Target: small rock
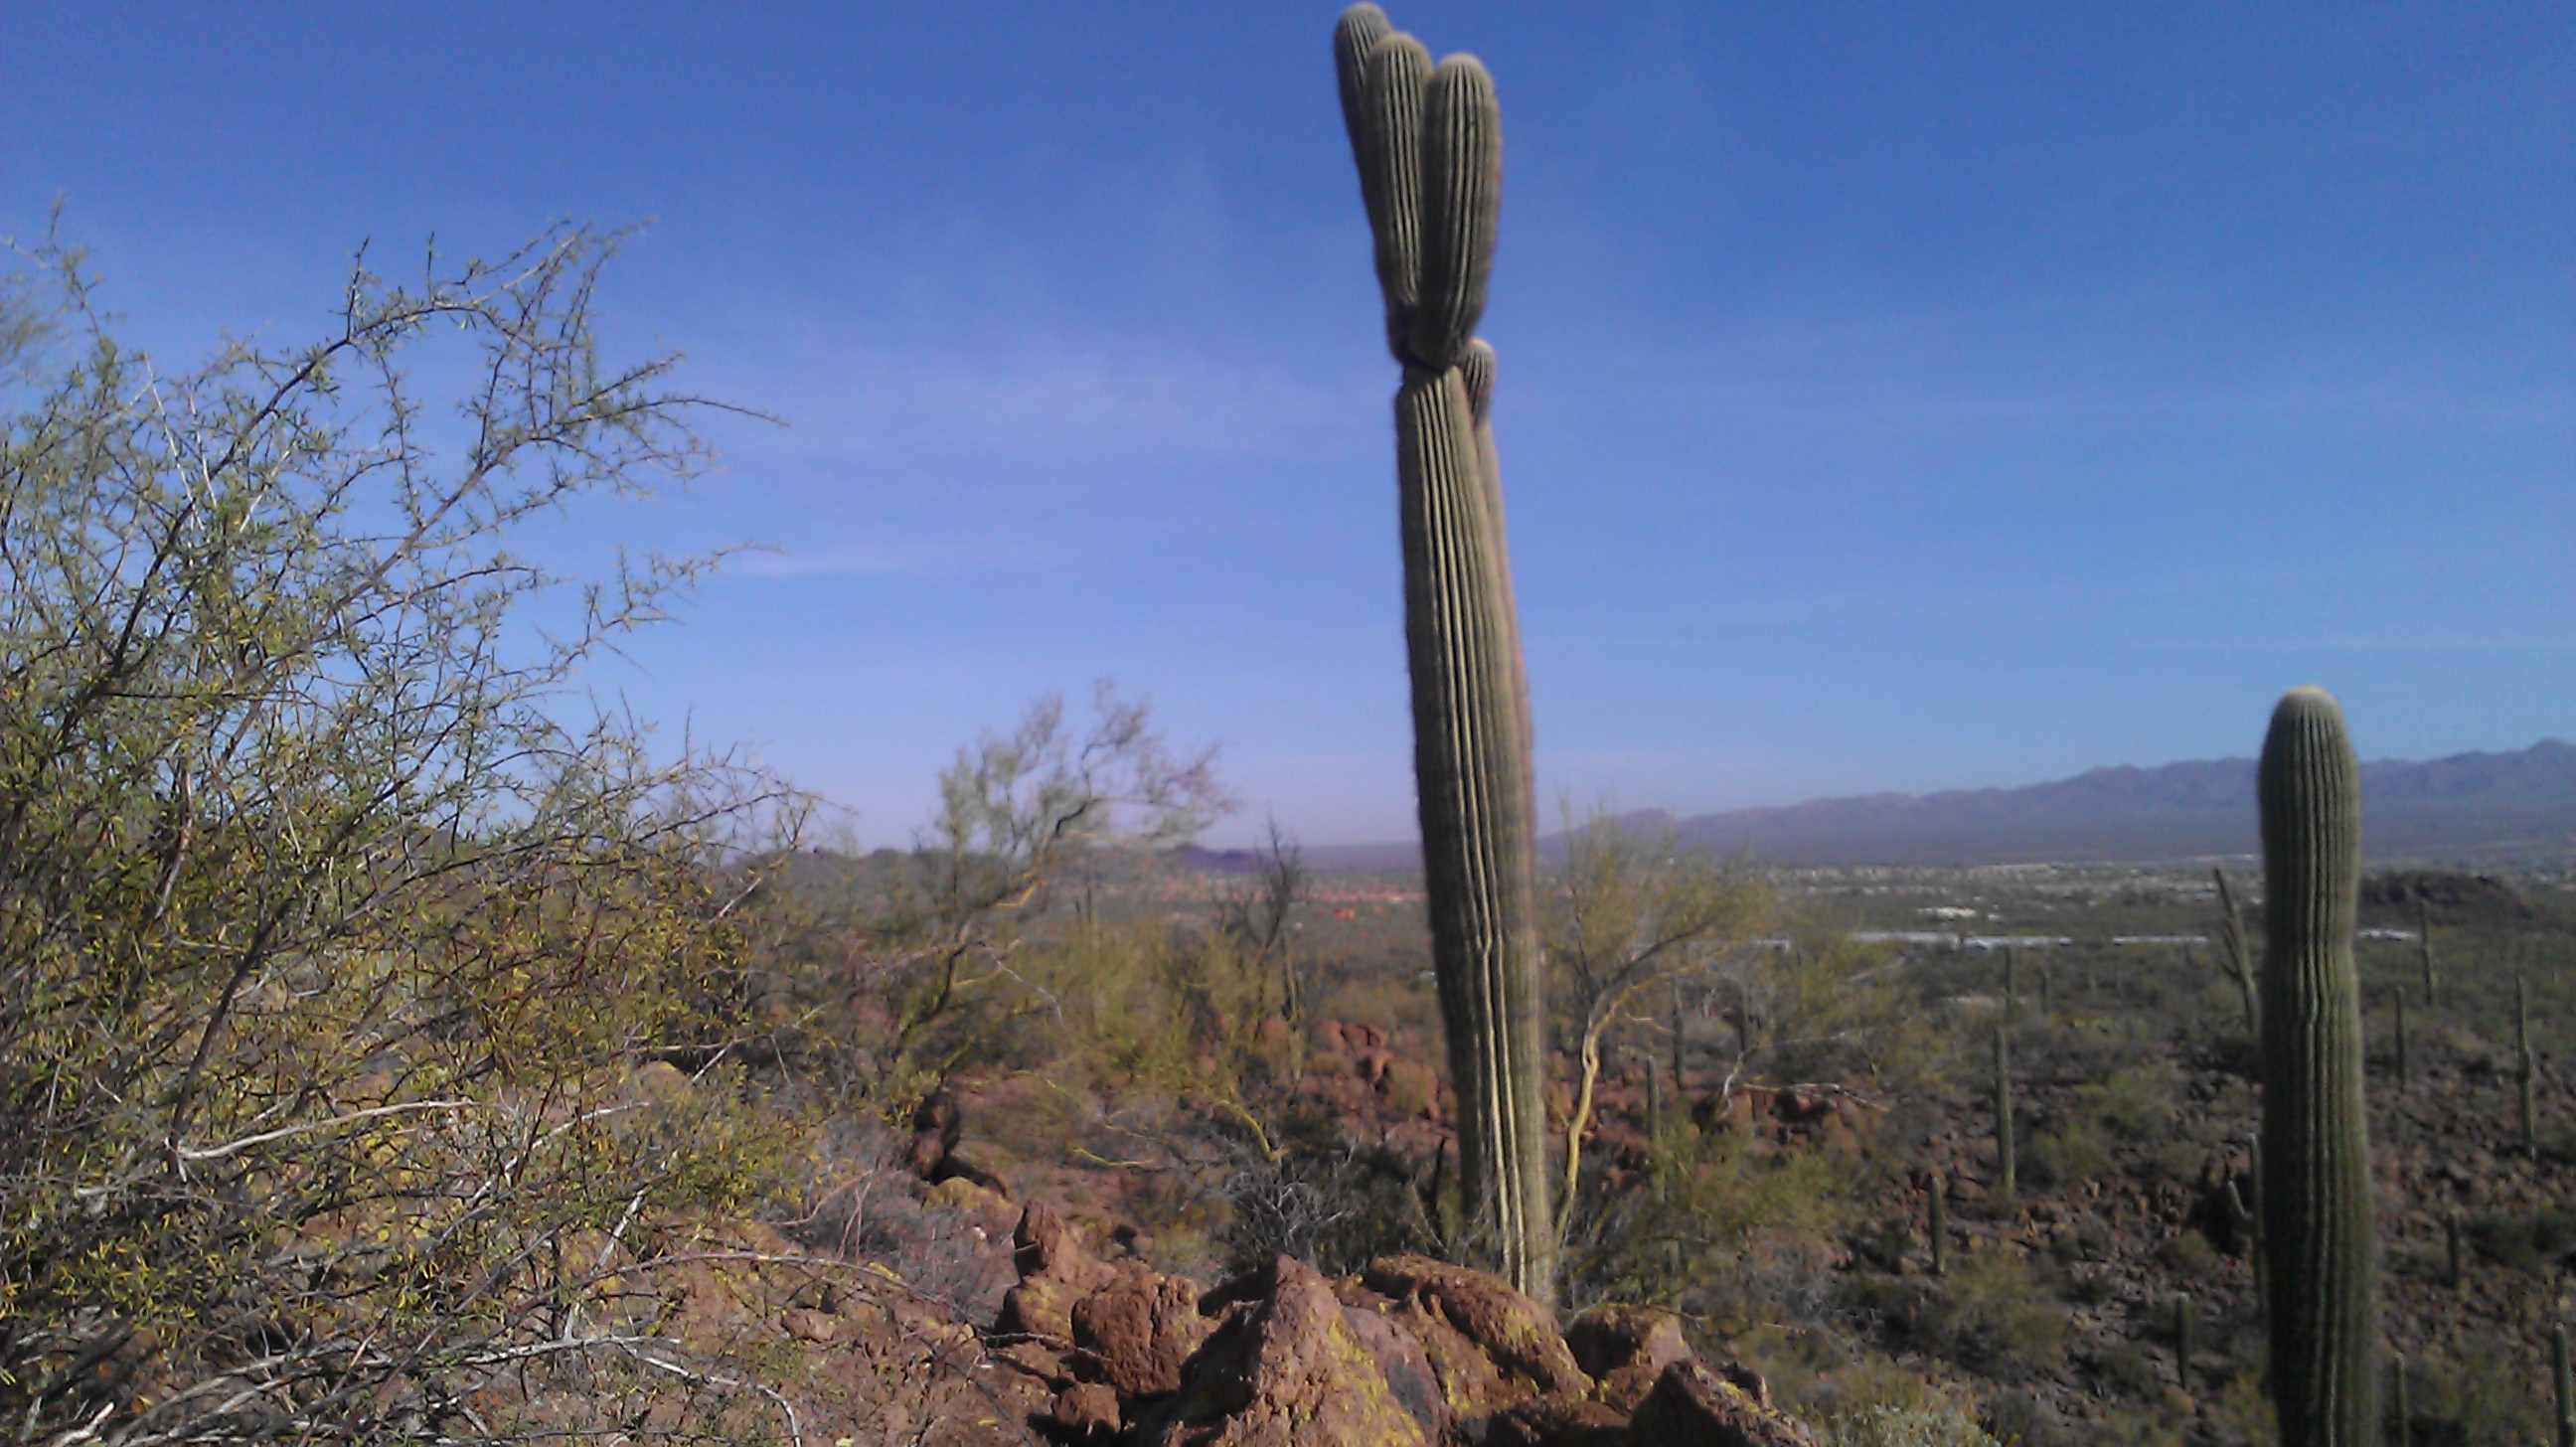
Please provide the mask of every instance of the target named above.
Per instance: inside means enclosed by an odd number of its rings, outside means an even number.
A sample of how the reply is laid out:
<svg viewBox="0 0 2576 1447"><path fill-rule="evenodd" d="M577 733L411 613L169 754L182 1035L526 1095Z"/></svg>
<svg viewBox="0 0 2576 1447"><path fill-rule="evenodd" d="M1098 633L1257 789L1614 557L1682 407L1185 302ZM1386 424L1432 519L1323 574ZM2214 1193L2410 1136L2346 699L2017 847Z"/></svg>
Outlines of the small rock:
<svg viewBox="0 0 2576 1447"><path fill-rule="evenodd" d="M1631 1442L1627 1413L1602 1402L1583 1399L1537 1399L1513 1408L1491 1419L1483 1447L1624 1447Z"/></svg>
<svg viewBox="0 0 2576 1447"><path fill-rule="evenodd" d="M1049 1415L1062 1439L1077 1444L1106 1443L1116 1436L1122 1424L1118 1394L1108 1385L1095 1382L1077 1382L1062 1389L1055 1398Z"/></svg>
<svg viewBox="0 0 2576 1447"><path fill-rule="evenodd" d="M781 1314L780 1323L782 1330L791 1337L816 1345L833 1345L843 1340L847 1325L838 1318L816 1309L799 1307L786 1310Z"/></svg>
<svg viewBox="0 0 2576 1447"><path fill-rule="evenodd" d="M1632 1412L1651 1391L1665 1368L1692 1355L1676 1316L1668 1312L1628 1307L1596 1307L1578 1316L1565 1330L1565 1340L1578 1365L1599 1382L1599 1399L1623 1412Z"/></svg>

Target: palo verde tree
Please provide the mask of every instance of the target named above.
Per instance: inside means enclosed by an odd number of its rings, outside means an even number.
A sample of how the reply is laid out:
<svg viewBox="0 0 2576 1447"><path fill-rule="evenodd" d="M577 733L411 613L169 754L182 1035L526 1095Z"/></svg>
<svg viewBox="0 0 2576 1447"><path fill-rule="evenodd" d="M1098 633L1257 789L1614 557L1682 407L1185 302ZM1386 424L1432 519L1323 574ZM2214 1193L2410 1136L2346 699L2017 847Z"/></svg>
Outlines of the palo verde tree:
<svg viewBox="0 0 2576 1447"><path fill-rule="evenodd" d="M1563 1047L1575 1060L1575 1090L1565 1132L1558 1233L1562 1240L1581 1200L1583 1150L1592 1122L1608 1042L1619 1029L1650 1029L1661 1004L1685 978L1708 973L1724 947L1747 939L1772 905L1769 884L1745 859L1728 860L1684 845L1667 829L1658 834L1634 831L1602 810L1567 832L1565 862L1546 898L1545 929Z"/></svg>
<svg viewBox="0 0 2576 1447"><path fill-rule="evenodd" d="M635 1094L638 1065L726 1030L740 958L728 916L743 886L732 852L778 792L704 757L658 762L635 731L566 691L585 659L661 612L700 565L653 561L569 591L509 547L535 515L695 471L704 455L665 359L613 366L594 344L592 303L613 238L568 226L489 262L427 258L409 282L356 268L325 336L304 346L228 345L198 370L169 374L116 340L78 255L52 246L17 254L0 300L0 1033L0 1431L19 1442L491 1439L616 1427L655 1437L730 1419L722 1403L676 1399L745 1383L656 1339L604 1282L648 1278L669 1212L737 1210L768 1178L760 1132L709 1128L724 1091ZM406 372L427 351L444 385L425 392Z"/></svg>
<svg viewBox="0 0 2576 1447"><path fill-rule="evenodd" d="M1407 644L1415 738L1415 769L1436 974L1458 1111L1462 1185L1473 1235L1510 1280L1536 1297L1551 1297L1556 1225L1549 1208L1542 988L1535 894L1528 708L1491 432L1493 351L1474 335L1485 304L1499 193L1501 130L1491 77L1473 56L1453 55L1434 67L1421 43L1392 27L1377 5L1361 3L1342 15L1334 39L1341 102L1372 234L1389 346L1403 373L1395 404Z"/></svg>

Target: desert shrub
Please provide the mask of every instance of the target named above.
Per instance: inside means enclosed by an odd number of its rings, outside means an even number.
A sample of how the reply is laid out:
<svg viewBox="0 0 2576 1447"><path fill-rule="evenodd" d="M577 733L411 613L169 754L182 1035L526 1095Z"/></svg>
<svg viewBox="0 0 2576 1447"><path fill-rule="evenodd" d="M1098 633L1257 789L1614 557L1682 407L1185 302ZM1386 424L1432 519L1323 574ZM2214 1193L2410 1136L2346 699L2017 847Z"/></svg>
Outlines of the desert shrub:
<svg viewBox="0 0 2576 1447"><path fill-rule="evenodd" d="M2463 1233L2481 1257L2515 1270L2536 1271L2576 1246L2576 1209L2544 1208L2528 1214L2482 1213L2463 1218Z"/></svg>
<svg viewBox="0 0 2576 1447"><path fill-rule="evenodd" d="M2475 1342L2447 1360L2437 1357L2409 1364L2412 1441L2427 1447L2472 1447L2478 1444L2546 1441L2547 1424L2542 1397L2549 1390L2546 1375L2528 1375L2496 1342Z"/></svg>
<svg viewBox="0 0 2576 1447"><path fill-rule="evenodd" d="M1774 1152L1734 1131L1701 1132L1684 1121L1668 1121L1650 1140L1647 1171L1635 1188L1607 1200L1597 1213L1580 1214L1561 1269L1561 1294L1575 1307L1598 1301L1674 1301L1688 1291L1701 1313L1771 1321L1785 1308L1808 1320L1831 1314L1830 1277L1812 1265L1840 1239L1855 1211L1860 1175L1854 1163L1819 1150Z"/></svg>
<svg viewBox="0 0 2576 1447"><path fill-rule="evenodd" d="M1827 1447L2002 1447L1968 1414L1948 1405L1864 1407L1830 1420L1826 1434Z"/></svg>
<svg viewBox="0 0 2576 1447"><path fill-rule="evenodd" d="M428 260L406 286L358 271L327 336L298 349L232 344L197 372L165 375L109 335L75 256L41 251L0 290L0 768L0 1200L0 1413L24 1439L159 1442L509 1434L553 1383L578 1374L649 1437L674 1431L669 1384L740 1379L703 1358L644 1363L629 1327L652 1312L611 1278L648 1279L694 1218L745 1213L786 1186L786 1118L762 1110L737 1063L755 1034L736 901L758 882L745 853L792 831L768 782L700 756L665 761L621 720L594 717L565 691L585 659L659 613L694 566L656 564L567 597L510 550L521 524L589 495L627 493L700 460L662 362L612 369L595 350L589 314L609 240L564 228L489 264ZM419 375L476 378L441 398L406 379L420 346L460 348ZM698 1416L746 1432L770 1406L749 1391Z"/></svg>
<svg viewBox="0 0 2576 1447"><path fill-rule="evenodd" d="M2214 1278L2221 1268L2221 1256L2207 1237L2197 1230L2186 1229L2177 1233L2160 1248L2159 1254L2164 1264L2185 1282L2207 1281Z"/></svg>
<svg viewBox="0 0 2576 1447"><path fill-rule="evenodd" d="M1940 1281L1854 1277L1844 1284L1846 1300L1876 1318L1901 1347L1939 1356L1998 1380L2022 1380L2056 1371L2064 1359L2071 1328L2043 1273L2010 1249L1991 1247L1967 1255Z"/></svg>
<svg viewBox="0 0 2576 1447"><path fill-rule="evenodd" d="M1311 1130L1275 1157L1248 1157L1224 1188L1231 1215L1223 1235L1230 1269L1248 1269L1282 1253L1305 1260L1330 1276L1354 1273L1378 1256L1408 1252L1438 1252L1441 1247L1409 1162L1393 1152L1352 1142L1336 1133L1318 1140Z"/></svg>
<svg viewBox="0 0 2576 1447"><path fill-rule="evenodd" d="M2097 1119L2081 1114L2055 1117L2035 1131L2020 1157L2020 1167L2034 1183L2045 1186L2067 1184L2102 1176L2111 1161L2111 1144L2108 1133Z"/></svg>

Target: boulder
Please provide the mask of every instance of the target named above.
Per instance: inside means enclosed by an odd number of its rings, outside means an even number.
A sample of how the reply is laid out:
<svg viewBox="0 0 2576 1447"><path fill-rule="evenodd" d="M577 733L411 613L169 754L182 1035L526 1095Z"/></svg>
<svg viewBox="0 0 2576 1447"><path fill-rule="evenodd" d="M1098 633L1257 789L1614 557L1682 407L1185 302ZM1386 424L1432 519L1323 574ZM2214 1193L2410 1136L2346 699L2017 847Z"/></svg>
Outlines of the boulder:
<svg viewBox="0 0 2576 1447"><path fill-rule="evenodd" d="M1186 1365L1181 1391L1133 1433L1139 1442L1183 1447L1428 1447L1432 1439L1400 1400L1328 1282L1311 1268L1282 1255L1264 1273L1268 1286L1237 1307Z"/></svg>
<svg viewBox="0 0 2576 1447"><path fill-rule="evenodd" d="M1120 1280L1091 1293L1071 1309L1071 1334L1087 1373L1095 1375L1124 1398L1156 1396L1179 1389L1182 1366L1211 1330L1196 1308L1201 1289L1188 1279L1141 1276Z"/></svg>
<svg viewBox="0 0 2576 1447"><path fill-rule="evenodd" d="M1418 1255L1377 1258L1362 1272L1361 1281L1369 1288L1411 1309L1417 1333L1438 1369L1445 1354L1438 1345L1451 1332L1488 1365L1484 1374L1499 1379L1505 1399L1471 1407L1444 1371L1451 1409L1473 1416L1530 1396L1583 1396L1594 1387L1559 1333L1551 1310L1494 1277Z"/></svg>
<svg viewBox="0 0 2576 1447"><path fill-rule="evenodd" d="M1061 1441L1078 1444L1106 1444L1114 1439L1122 1424L1119 1396L1109 1385L1095 1382L1078 1382L1066 1386L1056 1394L1048 1416L1056 1436Z"/></svg>
<svg viewBox="0 0 2576 1447"><path fill-rule="evenodd" d="M1741 1368L1729 1368L1723 1373L1695 1360L1683 1360L1667 1366L1630 1421L1628 1440L1637 1447L1821 1447L1816 1437L1800 1424L1771 1408L1760 1376Z"/></svg>
<svg viewBox="0 0 2576 1447"><path fill-rule="evenodd" d="M1565 1340L1578 1365L1599 1383L1598 1398L1623 1413L1636 1410L1667 1367L1692 1355L1675 1314L1638 1307L1594 1307L1575 1318L1565 1329Z"/></svg>

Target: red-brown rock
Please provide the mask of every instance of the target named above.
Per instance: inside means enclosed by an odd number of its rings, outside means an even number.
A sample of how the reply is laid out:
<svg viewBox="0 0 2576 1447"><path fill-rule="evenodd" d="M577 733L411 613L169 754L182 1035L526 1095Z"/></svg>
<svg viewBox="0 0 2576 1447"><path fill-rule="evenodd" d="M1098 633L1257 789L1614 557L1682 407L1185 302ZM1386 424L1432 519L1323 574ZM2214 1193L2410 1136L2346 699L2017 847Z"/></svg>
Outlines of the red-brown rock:
<svg viewBox="0 0 2576 1447"><path fill-rule="evenodd" d="M1665 1368L1692 1355L1676 1316L1669 1312L1627 1307L1597 1307L1578 1316L1565 1330L1565 1339L1578 1365L1599 1382L1598 1398L1624 1413L1633 1412L1655 1385Z"/></svg>
<svg viewBox="0 0 2576 1447"><path fill-rule="evenodd" d="M1122 1424L1119 1396L1109 1385L1095 1382L1076 1382L1057 1392L1049 1415L1060 1440L1078 1444L1105 1444L1114 1439Z"/></svg>
<svg viewBox="0 0 2576 1447"><path fill-rule="evenodd" d="M1638 1447L1820 1447L1816 1438L1806 1428L1768 1406L1760 1377L1748 1372L1723 1374L1693 1359L1668 1365L1629 1423L1629 1442Z"/></svg>
<svg viewBox="0 0 2576 1447"><path fill-rule="evenodd" d="M1496 1416L1488 1426L1483 1447L1625 1447L1630 1441L1627 1413L1602 1402L1577 1398L1549 1398L1530 1401Z"/></svg>
<svg viewBox="0 0 2576 1447"><path fill-rule="evenodd" d="M1141 1442L1181 1447L1427 1447L1431 1439L1400 1402L1328 1282L1310 1268L1283 1255L1266 1272L1268 1290L1237 1310L1187 1365L1182 1392L1135 1434Z"/></svg>
<svg viewBox="0 0 2576 1447"><path fill-rule="evenodd" d="M1196 1310L1201 1288L1186 1278L1137 1277L1118 1281L1090 1294L1071 1309L1072 1338L1088 1371L1128 1398L1162 1395L1179 1389L1182 1365L1206 1337L1211 1327Z"/></svg>
<svg viewBox="0 0 2576 1447"><path fill-rule="evenodd" d="M1371 1289L1413 1308L1423 1319L1445 1325L1472 1344L1519 1396L1581 1396L1593 1387L1559 1333L1551 1310L1495 1278L1421 1256L1381 1257L1368 1265L1360 1279ZM1423 1343L1439 1367L1439 1355L1428 1336ZM1453 1390L1450 1401L1458 1406L1459 1395Z"/></svg>

